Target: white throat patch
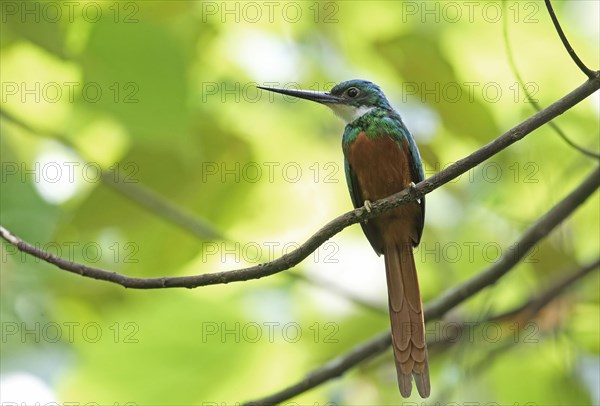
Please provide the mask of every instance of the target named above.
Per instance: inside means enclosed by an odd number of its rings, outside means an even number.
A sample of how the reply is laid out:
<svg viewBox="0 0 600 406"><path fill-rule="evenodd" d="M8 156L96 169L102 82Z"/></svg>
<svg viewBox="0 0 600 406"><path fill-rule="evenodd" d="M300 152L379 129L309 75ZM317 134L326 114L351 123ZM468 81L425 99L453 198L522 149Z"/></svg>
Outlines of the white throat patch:
<svg viewBox="0 0 600 406"><path fill-rule="evenodd" d="M369 112L375 108L371 107L363 106L357 107L341 104L327 104L328 107L332 109L334 113L348 124L361 117L365 114Z"/></svg>

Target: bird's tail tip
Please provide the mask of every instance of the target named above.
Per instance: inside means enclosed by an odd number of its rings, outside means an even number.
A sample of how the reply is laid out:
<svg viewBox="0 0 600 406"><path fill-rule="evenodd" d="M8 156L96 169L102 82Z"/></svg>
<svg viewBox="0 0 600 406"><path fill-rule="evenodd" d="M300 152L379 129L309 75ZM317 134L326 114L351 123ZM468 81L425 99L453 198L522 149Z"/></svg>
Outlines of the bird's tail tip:
<svg viewBox="0 0 600 406"><path fill-rule="evenodd" d="M426 362L425 364L425 371L421 373L414 372L413 375L415 379L415 383L418 391L421 398L428 398L430 394L430 381L428 367Z"/></svg>
<svg viewBox="0 0 600 406"><path fill-rule="evenodd" d="M425 371L421 372L415 372L406 374L402 373L398 373L398 379L399 389L402 397L407 398L411 396L412 390L412 379L414 376L415 383L419 394L421 398L428 398L430 395L430 384L429 373L427 364L425 364Z"/></svg>
<svg viewBox="0 0 600 406"><path fill-rule="evenodd" d="M406 398L410 397L412 390L412 378L411 374L407 374L401 373L402 374L398 374L398 379L399 389L402 397Z"/></svg>

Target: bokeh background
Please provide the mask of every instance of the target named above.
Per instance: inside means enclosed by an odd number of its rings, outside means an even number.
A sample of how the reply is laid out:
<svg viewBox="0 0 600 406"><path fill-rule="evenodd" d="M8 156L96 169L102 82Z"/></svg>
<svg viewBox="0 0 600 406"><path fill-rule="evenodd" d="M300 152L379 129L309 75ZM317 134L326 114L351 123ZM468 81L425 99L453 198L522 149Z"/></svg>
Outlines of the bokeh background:
<svg viewBox="0 0 600 406"><path fill-rule="evenodd" d="M527 88L543 107L555 101L586 80L561 45L542 2L325 1L251 2L152 1L1 2L1 224L27 241L70 260L139 277L188 275L240 268L273 259L296 247L333 217L352 209L343 174L341 143L343 124L322 106L256 91L255 85L326 90L345 79L362 78L378 82L418 140L427 177L485 144L534 113L509 61L511 57ZM0 380L2 401L159 405L231 404L267 395L301 379L306 373L388 328L384 267L356 225L342 231L294 269L260 280L193 289L135 290L70 274L2 245L1 299L2 335ZM567 273L596 258L599 251L599 203L597 193L506 276L427 328L430 340L443 339L448 327L462 321L473 322L460 341L431 350L432 397L422 403L495 402L502 404L599 404L599 278L596 270L557 298L532 320L483 323L487 318L520 306ZM463 176L429 195L425 231L416 258L424 303L493 264L530 224L571 191L598 163L570 147L547 125ZM299 404L400 404L391 350L293 400ZM600 67L598 1L556 1L556 11L576 51L592 69ZM555 120L574 142L593 151L600 151L597 93Z"/></svg>

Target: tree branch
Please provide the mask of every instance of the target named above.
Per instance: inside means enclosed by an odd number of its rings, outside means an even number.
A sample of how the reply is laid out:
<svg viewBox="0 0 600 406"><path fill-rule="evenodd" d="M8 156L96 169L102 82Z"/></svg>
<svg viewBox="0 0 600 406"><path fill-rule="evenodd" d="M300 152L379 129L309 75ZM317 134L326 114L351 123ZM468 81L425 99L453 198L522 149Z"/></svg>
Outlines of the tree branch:
<svg viewBox="0 0 600 406"><path fill-rule="evenodd" d="M502 322L507 322L511 320L516 320L519 322L525 322L533 319L539 312L542 309L559 296L569 287L576 282L596 269L600 266L600 257L595 260L582 266L575 271L570 270L562 273L567 276L563 276L547 287L540 293L529 299L524 304L499 314L493 315L477 323ZM447 344L455 344L460 341L453 338L459 336L460 331L466 326L472 325L473 323L468 324L464 322L455 327L457 331L451 335L449 334L436 340L428 342L428 349L430 349Z"/></svg>
<svg viewBox="0 0 600 406"><path fill-rule="evenodd" d="M583 277L589 274L600 265L600 258L585 265L574 272L569 272L569 274L557 281L544 291L528 301L524 305L517 308L490 318L489 322L498 321L505 322L511 319L516 319L517 326L515 327L520 329L536 316L538 312L560 295L565 289ZM507 340L499 345L489 348L486 354L472 367L471 376L477 376L492 364L493 359L514 348L520 341L514 338L511 340ZM555 324L540 335L540 340L549 335L558 330L559 324Z"/></svg>
<svg viewBox="0 0 600 406"><path fill-rule="evenodd" d="M535 318L538 312L560 295L568 287L590 273L600 265L600 258L585 265L574 272L570 270L562 273L567 275L554 282L542 292L537 294L523 305L500 314L487 317L484 320L449 324L438 329L445 332L442 336L427 342L428 350L442 352L453 346L462 342L461 337L467 337L467 341L471 341L473 337L471 332L462 332L465 328L469 329L474 326L481 326L483 330L486 323L493 323L506 325L511 321L515 329L527 328L529 322ZM524 341L518 339L519 334L516 330L509 338L488 347L485 354L468 370L466 378L479 376L483 370L489 367L494 359L514 348L519 344L528 342L526 338ZM439 388L438 399L451 398L455 385L446 384ZM557 324L552 330L543 332L535 340L541 340L550 335L558 328ZM447 330L450 326L454 330Z"/></svg>
<svg viewBox="0 0 600 406"><path fill-rule="evenodd" d="M600 258L597 259L583 266L576 271L568 273L567 276L564 276L542 292L529 300L521 306L512 310L494 316L491 320L500 320L508 318L512 318L519 314L524 314L528 320L533 317L544 307L556 297L558 296L566 289L581 278L587 275L600 266Z"/></svg>
<svg viewBox="0 0 600 406"><path fill-rule="evenodd" d="M584 74L590 79L597 78L599 74L598 72L595 72L588 68L578 56L570 44L556 16L552 6L550 0L545 0L546 6L556 30L561 40L567 51L575 63Z"/></svg>
<svg viewBox="0 0 600 406"><path fill-rule="evenodd" d="M571 215L600 185L600 167L596 167L594 171L572 192L534 223L521 237L499 260L482 272L474 277L465 284L448 290L441 297L430 303L426 317L435 318L441 317L450 309L484 288L494 283L503 276L519 262L527 253L533 247L565 219Z"/></svg>
<svg viewBox="0 0 600 406"><path fill-rule="evenodd" d="M477 275L457 286L448 290L438 298L428 303L424 309L425 320L429 322L440 318L447 312L465 300L486 287L492 285L511 270L527 253L536 243L544 238L559 224L576 210L600 185L600 166L573 191L543 216L534 223L510 249L506 251L498 261ZM387 331L364 343L359 345L346 354L336 358L325 365L309 374L301 381L281 391L267 397L247 403L247 405L265 405L274 404L291 398L342 374L356 365L369 359L385 351L391 344L391 334Z"/></svg>
<svg viewBox="0 0 600 406"><path fill-rule="evenodd" d="M521 139L533 131L575 105L600 88L600 76L586 82L556 102L544 109L478 150L411 188L405 190L374 203L370 212L363 207L346 213L329 222L298 248L270 262L236 270L189 276L150 278L141 278L131 277L114 272L88 266L65 260L24 242L5 228L0 226L0 236L20 250L55 265L64 270L86 277L116 283L127 288L148 289L182 287L188 288L256 279L272 275L291 268L299 263L318 248L323 243L350 225L375 217L388 210L416 200L445 184Z"/></svg>

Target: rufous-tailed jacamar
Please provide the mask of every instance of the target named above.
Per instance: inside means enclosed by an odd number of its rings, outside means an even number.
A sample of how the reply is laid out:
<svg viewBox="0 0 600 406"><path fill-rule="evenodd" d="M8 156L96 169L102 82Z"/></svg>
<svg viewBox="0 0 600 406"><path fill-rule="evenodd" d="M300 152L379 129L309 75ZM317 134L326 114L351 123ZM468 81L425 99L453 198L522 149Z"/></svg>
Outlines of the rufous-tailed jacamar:
<svg viewBox="0 0 600 406"><path fill-rule="evenodd" d="M346 122L342 143L345 160L345 172L350 195L355 208L365 206L367 210L371 209L371 202L392 195L424 179L423 167L415 141L404 124L399 114L391 106L380 88L372 82L361 80L350 80L337 85L329 92L324 92L258 87L262 89L313 101L326 105ZM397 207L361 224L363 231L377 254L383 254L385 259L392 340L399 387L402 396L407 397L411 395L413 375L419 394L423 397L429 397L430 384L422 305L412 248L420 242L424 224L425 198L418 201Z"/></svg>

